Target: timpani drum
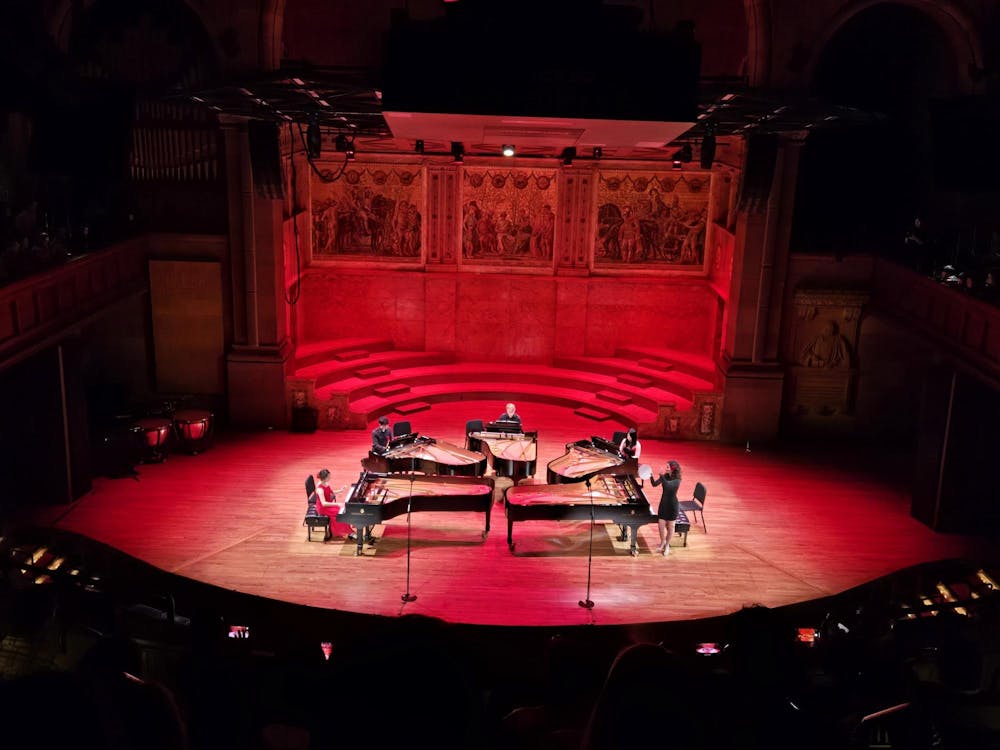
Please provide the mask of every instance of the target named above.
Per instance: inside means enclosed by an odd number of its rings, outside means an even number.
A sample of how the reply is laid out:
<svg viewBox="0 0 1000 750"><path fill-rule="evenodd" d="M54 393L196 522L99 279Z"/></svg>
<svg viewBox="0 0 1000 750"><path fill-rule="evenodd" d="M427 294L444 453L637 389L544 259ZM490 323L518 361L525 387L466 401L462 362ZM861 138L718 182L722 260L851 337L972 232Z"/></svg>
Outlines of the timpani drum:
<svg viewBox="0 0 1000 750"><path fill-rule="evenodd" d="M167 451L167 444L171 431L172 423L170 419L159 417L146 417L138 420L132 430L139 433L142 446L142 463L156 463L161 462L165 459Z"/></svg>
<svg viewBox="0 0 1000 750"><path fill-rule="evenodd" d="M213 428L213 416L211 412L200 410L181 410L174 413L174 426L181 449L191 454L195 455L209 447Z"/></svg>

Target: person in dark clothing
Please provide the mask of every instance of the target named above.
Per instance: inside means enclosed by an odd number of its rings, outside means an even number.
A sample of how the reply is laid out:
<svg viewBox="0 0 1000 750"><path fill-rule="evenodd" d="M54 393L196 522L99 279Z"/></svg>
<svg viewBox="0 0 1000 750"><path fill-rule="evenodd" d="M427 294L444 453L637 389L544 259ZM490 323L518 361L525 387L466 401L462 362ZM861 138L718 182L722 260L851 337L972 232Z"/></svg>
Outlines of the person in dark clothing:
<svg viewBox="0 0 1000 750"><path fill-rule="evenodd" d="M516 412L516 406L512 403L506 404L504 413L500 415L496 421L499 422L514 422L521 425L521 417Z"/></svg>
<svg viewBox="0 0 1000 750"><path fill-rule="evenodd" d="M385 416L381 416L378 420L378 426L372 432L372 452L380 455L385 453L388 447L388 444L392 437L391 431L389 427L389 418Z"/></svg>
<svg viewBox="0 0 1000 750"><path fill-rule="evenodd" d="M627 459L632 458L639 459L641 454L641 444L637 438L637 430L633 426L619 444L619 451L622 456Z"/></svg>
<svg viewBox="0 0 1000 750"><path fill-rule="evenodd" d="M677 461L671 460L651 482L652 486L662 486L662 495L657 512L660 540L660 544L655 551L661 553L665 556L669 555L669 543L674 531L675 522L679 512L679 506L677 494L681 481L681 467Z"/></svg>

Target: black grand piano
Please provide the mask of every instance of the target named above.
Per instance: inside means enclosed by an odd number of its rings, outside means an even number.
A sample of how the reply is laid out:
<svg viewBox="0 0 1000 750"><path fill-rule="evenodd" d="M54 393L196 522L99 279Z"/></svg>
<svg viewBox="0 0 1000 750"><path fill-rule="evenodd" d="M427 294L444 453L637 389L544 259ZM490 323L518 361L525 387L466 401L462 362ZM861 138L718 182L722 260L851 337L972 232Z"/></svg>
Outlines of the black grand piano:
<svg viewBox="0 0 1000 750"><path fill-rule="evenodd" d="M642 525L656 522L656 517L635 477L631 475L600 474L592 478L590 489L583 483L513 486L505 494L509 547L513 552L515 545L512 536L514 522L534 520L558 521L571 520L589 520L591 516L591 500L593 504L593 517L596 522L614 522L631 532L630 552L634 556L638 555L637 532ZM679 515L675 527L675 533L686 534L690 526L686 516Z"/></svg>
<svg viewBox="0 0 1000 750"><path fill-rule="evenodd" d="M510 477L514 482L534 475L536 470L537 456L537 432L522 432L518 423L504 422L486 424L483 431L469 432L468 437L469 450L482 452L488 459L497 476Z"/></svg>
<svg viewBox="0 0 1000 750"><path fill-rule="evenodd" d="M619 453L618 446L605 438L594 436L588 440L584 439L567 445L565 454L549 462L547 469L547 482L551 484L582 482L598 474L638 474L638 461L634 458L625 458Z"/></svg>
<svg viewBox="0 0 1000 750"><path fill-rule="evenodd" d="M369 471L381 473L414 472L437 475L478 477L484 475L487 465L487 458L482 453L465 449L455 445L416 433L410 433L394 438L389 442L386 452L382 454L370 452L368 457L362 460L362 467Z"/></svg>
<svg viewBox="0 0 1000 750"><path fill-rule="evenodd" d="M483 512L485 517L484 540L489 532L494 485L492 478L411 475L405 476L363 471L347 496L343 512L337 516L337 521L357 527L357 555L361 554L366 537L370 536L371 528L388 520L407 513L407 500L412 495L411 512L443 511L454 512Z"/></svg>

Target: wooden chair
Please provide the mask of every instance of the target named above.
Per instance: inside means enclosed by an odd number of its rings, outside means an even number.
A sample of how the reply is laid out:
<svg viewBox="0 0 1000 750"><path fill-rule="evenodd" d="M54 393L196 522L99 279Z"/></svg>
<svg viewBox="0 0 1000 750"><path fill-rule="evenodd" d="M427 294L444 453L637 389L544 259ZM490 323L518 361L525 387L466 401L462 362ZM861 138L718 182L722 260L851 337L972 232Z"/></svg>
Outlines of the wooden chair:
<svg viewBox="0 0 1000 750"><path fill-rule="evenodd" d="M706 501L707 491L705 487L702 483L698 482L695 486L692 499L688 501L682 501L678 504L682 510L694 514L701 514L701 524L706 534L707 532L707 526L705 522L703 509ZM694 519L697 520L697 515L694 515Z"/></svg>

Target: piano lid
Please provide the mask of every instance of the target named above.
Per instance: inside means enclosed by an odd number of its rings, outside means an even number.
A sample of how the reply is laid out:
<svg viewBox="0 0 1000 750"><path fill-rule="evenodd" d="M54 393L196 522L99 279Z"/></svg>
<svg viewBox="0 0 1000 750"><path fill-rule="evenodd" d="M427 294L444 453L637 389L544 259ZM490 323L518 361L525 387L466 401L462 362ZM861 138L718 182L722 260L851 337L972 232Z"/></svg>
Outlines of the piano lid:
<svg viewBox="0 0 1000 750"><path fill-rule="evenodd" d="M595 505L621 505L631 503L648 504L644 495L632 476L607 474L598 476L592 483L589 491L586 485L581 483L536 485L520 485L509 488L506 493L507 503L515 505L589 504L592 498Z"/></svg>
<svg viewBox="0 0 1000 750"><path fill-rule="evenodd" d="M626 459L618 451L616 446L606 439L594 436L590 441L583 440L567 445L567 453L548 462L548 482L557 483L562 481L581 482L599 473L613 472L618 473L632 473L635 469L636 459Z"/></svg>
<svg viewBox="0 0 1000 750"><path fill-rule="evenodd" d="M424 496L445 497L451 495L492 495L493 487L491 482L479 478L421 475L402 476L362 472L361 476L348 499L348 502L386 503L405 499L411 496Z"/></svg>

